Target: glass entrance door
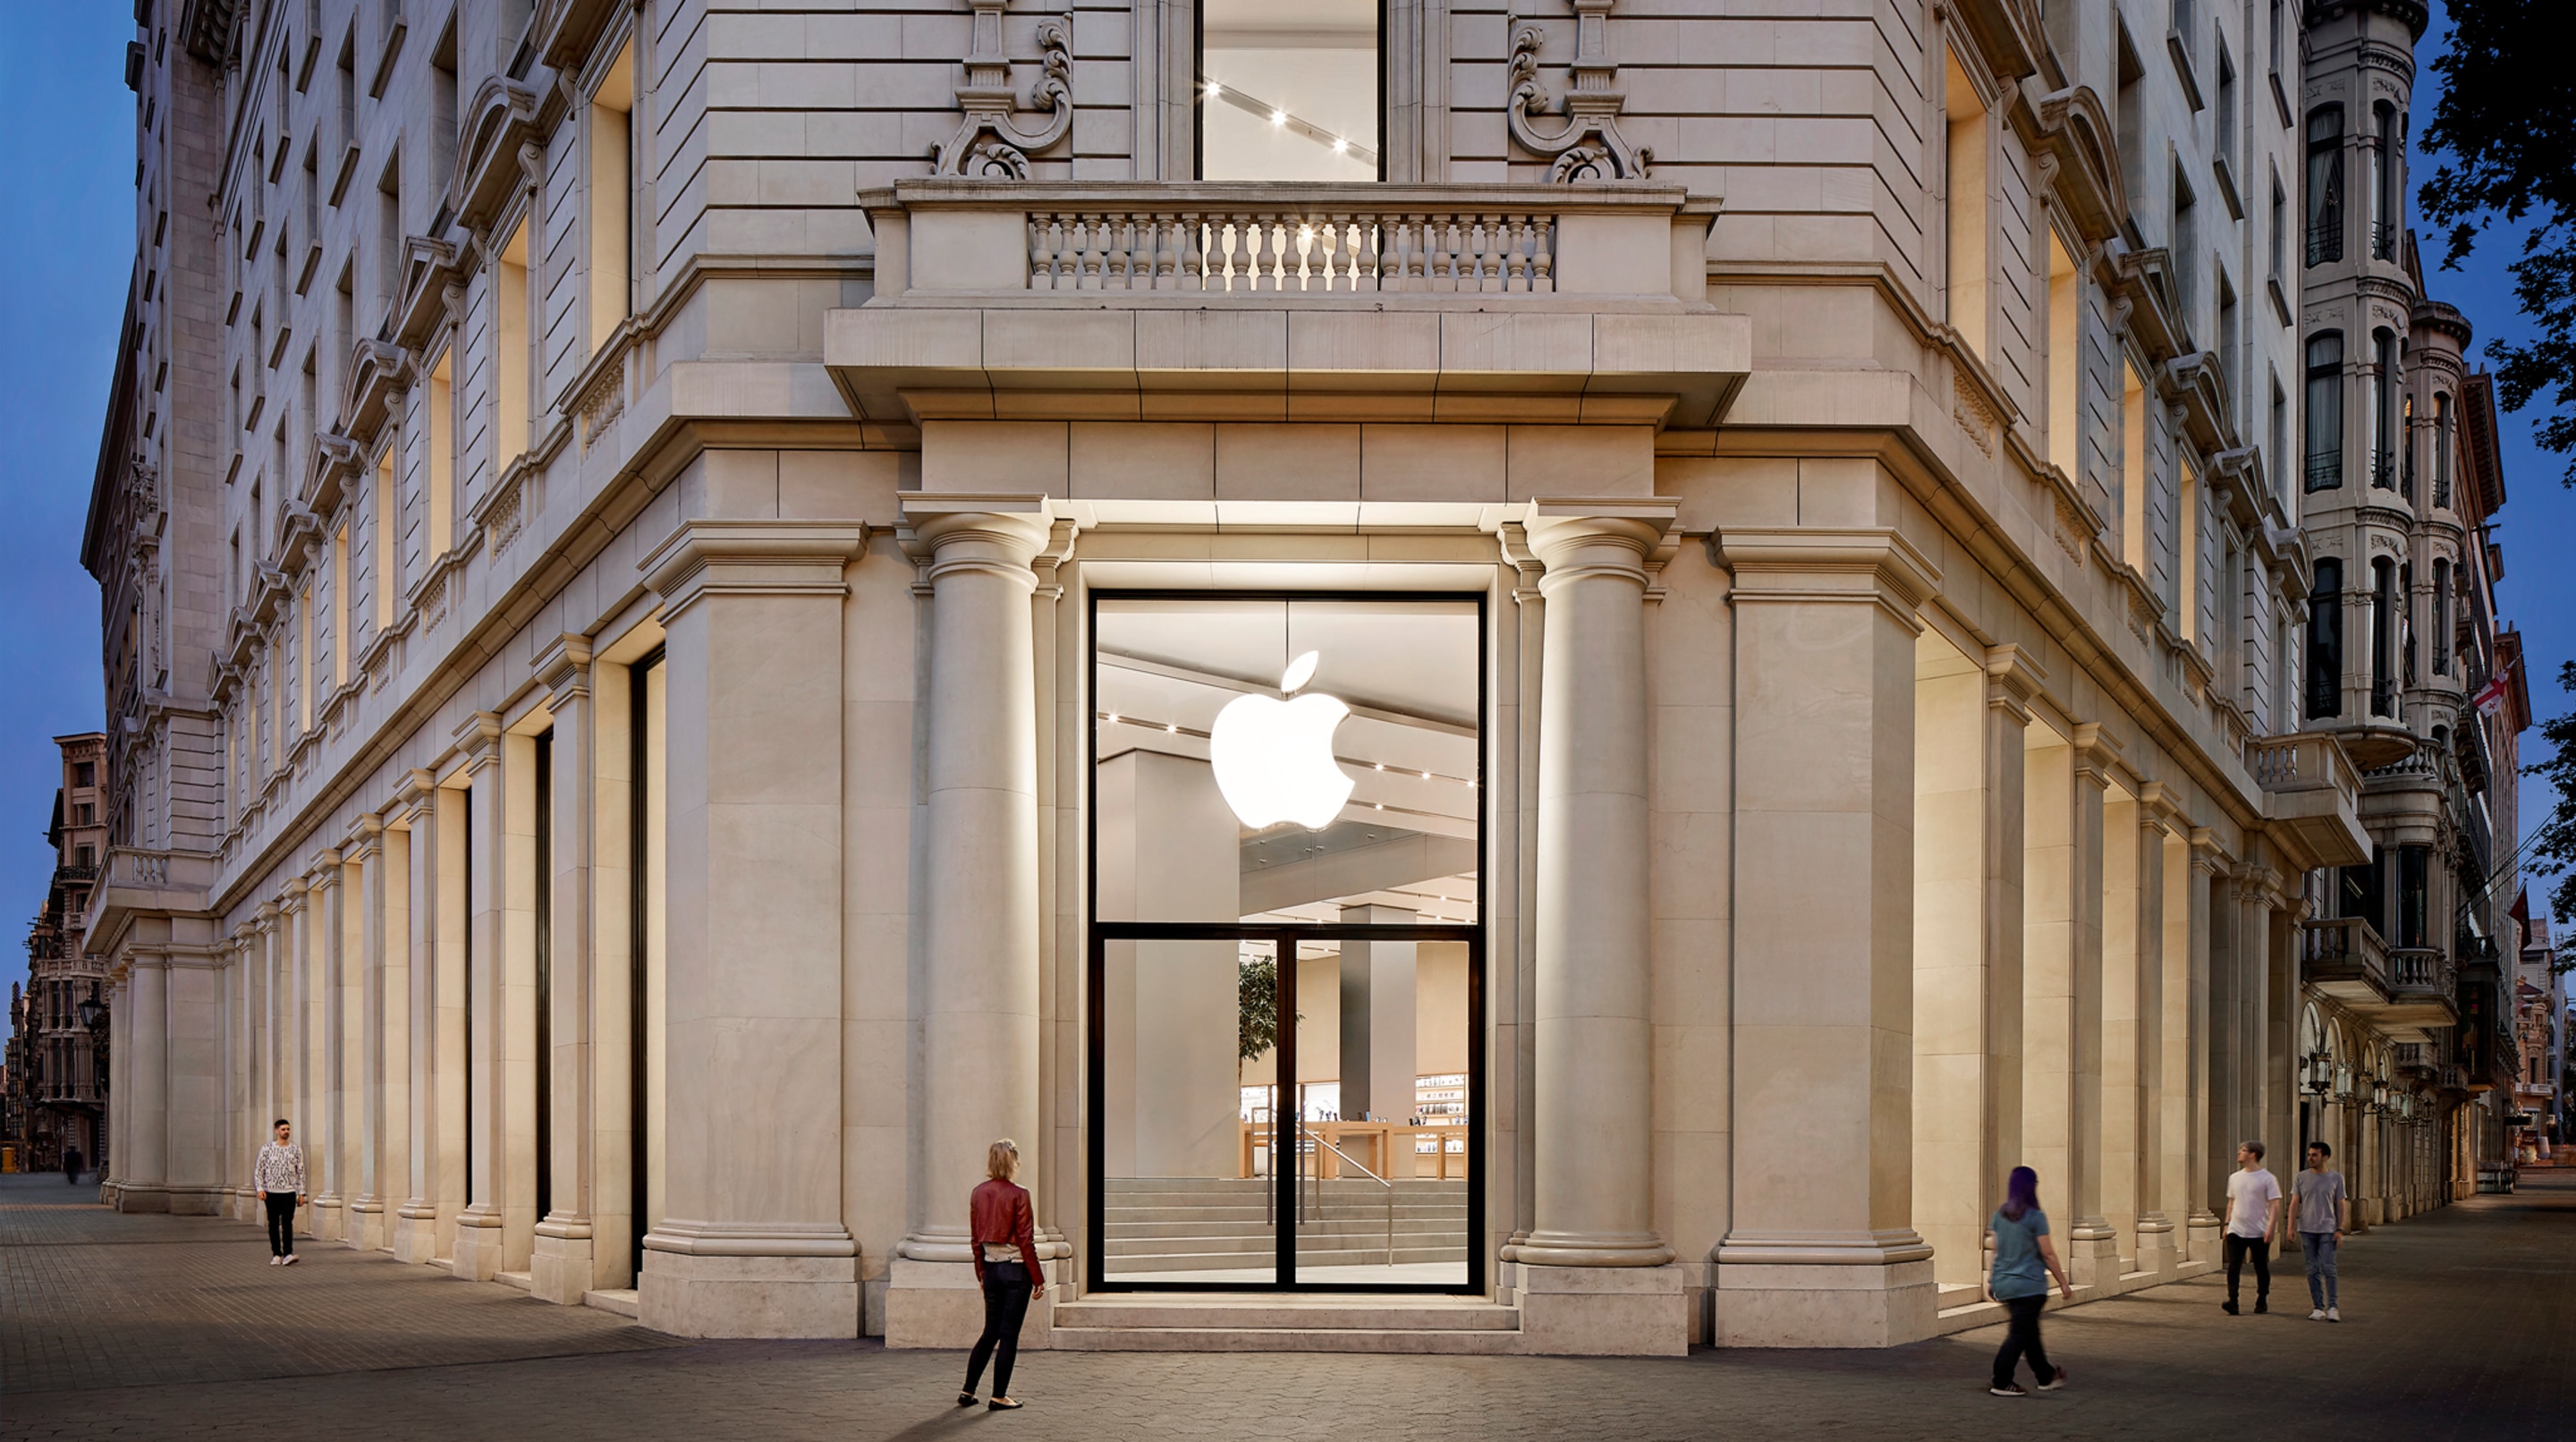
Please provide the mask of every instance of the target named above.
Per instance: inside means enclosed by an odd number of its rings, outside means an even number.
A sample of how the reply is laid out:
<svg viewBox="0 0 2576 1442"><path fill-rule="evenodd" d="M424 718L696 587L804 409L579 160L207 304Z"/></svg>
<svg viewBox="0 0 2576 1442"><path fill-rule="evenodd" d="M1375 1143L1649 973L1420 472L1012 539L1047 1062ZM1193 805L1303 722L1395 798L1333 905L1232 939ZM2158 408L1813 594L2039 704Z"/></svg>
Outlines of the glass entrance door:
<svg viewBox="0 0 2576 1442"><path fill-rule="evenodd" d="M1092 1288L1224 1290L1294 1286L1307 1289L1481 1291L1482 1269L1473 1240L1481 1232L1481 945L1453 926L1350 925L1282 930L1103 925L1091 951Z"/></svg>
<svg viewBox="0 0 2576 1442"><path fill-rule="evenodd" d="M1090 1188L1089 1286L1099 1289L1481 1290L1481 918L1483 611L1478 597L1093 593L1090 923L1087 990Z"/></svg>

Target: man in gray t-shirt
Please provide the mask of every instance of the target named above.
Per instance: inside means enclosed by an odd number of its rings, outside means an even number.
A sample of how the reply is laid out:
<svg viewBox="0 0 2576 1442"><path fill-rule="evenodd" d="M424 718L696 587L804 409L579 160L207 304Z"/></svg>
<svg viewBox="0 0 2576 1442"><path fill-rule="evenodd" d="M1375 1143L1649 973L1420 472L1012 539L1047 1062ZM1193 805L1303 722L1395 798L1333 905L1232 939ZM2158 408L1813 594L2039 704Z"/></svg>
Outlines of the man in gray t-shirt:
<svg viewBox="0 0 2576 1442"><path fill-rule="evenodd" d="M2347 1223L2349 1203L2342 1175L2326 1167L2332 1148L2321 1140L2307 1146L2306 1168L2295 1177L2296 1227L2300 1235L2313 1306L2309 1319L2340 1322L2337 1292L2337 1256Z"/></svg>

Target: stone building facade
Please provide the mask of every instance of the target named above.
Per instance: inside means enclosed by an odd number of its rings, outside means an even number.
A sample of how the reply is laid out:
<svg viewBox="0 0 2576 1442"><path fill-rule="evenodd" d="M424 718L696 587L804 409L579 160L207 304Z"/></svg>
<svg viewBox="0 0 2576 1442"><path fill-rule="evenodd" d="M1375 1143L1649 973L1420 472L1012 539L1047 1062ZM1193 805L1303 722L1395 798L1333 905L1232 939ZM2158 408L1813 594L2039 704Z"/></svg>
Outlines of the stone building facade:
<svg viewBox="0 0 2576 1442"><path fill-rule="evenodd" d="M2298 371L2275 378L2276 393L2301 390L2302 509L2312 563L2301 706L2307 729L2334 733L2364 773L2362 815L2373 844L2368 862L2312 876L2302 938L2302 997L2296 1067L2300 1141L2326 1140L2349 1177L2361 1225L2403 1216L2475 1189L2479 1173L2509 1162L2517 948L2516 736L2530 721L2517 635L2499 619L2494 586L2504 570L2496 518L2505 501L2492 382L2466 364L2472 327L2455 307L2429 297L2407 212L2406 129L2424 8L2416 3L2309 5L2306 74L2297 92L2303 141L2304 244L2294 241L2304 353Z"/></svg>
<svg viewBox="0 0 2576 1442"><path fill-rule="evenodd" d="M98 1168L109 1133L99 1034L84 1016L83 1003L105 1001L105 963L82 948L86 917L107 848L105 737L97 732L55 737L62 772L45 834L56 855L45 897L27 932L28 974L23 991L13 985L6 1073L8 1095L6 1139L16 1144L17 1165L24 1171L62 1169L67 1149L77 1151L84 1171Z"/></svg>
<svg viewBox="0 0 2576 1442"><path fill-rule="evenodd" d="M2085 1298L2207 1269L2235 1140L2295 1133L2298 959L2314 871L2368 862L2364 783L2339 735L2299 707L2315 553L2295 456L2302 344L2279 254L2301 176L2299 17L2158 1L1645 5L1637 0L1359 0L1282 19L1226 0L919 0L750 11L710 2L157 0L137 37L146 238L88 552L108 596L117 841L86 943L116 977L119 1206L248 1214L251 1149L286 1114L314 1154L317 1235L692 1333L961 1342L978 1324L962 1205L994 1137L1017 1138L1052 1274L1031 1341L1093 1348L1281 1325L1270 1290L1365 1292L1305 1345L1637 1353L1725 1345L1887 1345L1980 1323L1980 1232L2010 1166L2034 1164ZM1175 1319L1170 1286L1224 1297Z"/></svg>

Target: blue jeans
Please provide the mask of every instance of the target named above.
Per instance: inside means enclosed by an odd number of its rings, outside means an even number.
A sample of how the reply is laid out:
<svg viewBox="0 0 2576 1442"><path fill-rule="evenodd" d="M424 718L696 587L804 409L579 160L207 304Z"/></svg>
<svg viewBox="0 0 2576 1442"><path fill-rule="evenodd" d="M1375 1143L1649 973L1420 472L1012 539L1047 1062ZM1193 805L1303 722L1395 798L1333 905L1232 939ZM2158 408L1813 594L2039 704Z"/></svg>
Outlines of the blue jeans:
<svg viewBox="0 0 2576 1442"><path fill-rule="evenodd" d="M2314 1307L2331 1308L2337 1306L2337 1254L2339 1247L2335 1232L2301 1232L2307 1279Z"/></svg>

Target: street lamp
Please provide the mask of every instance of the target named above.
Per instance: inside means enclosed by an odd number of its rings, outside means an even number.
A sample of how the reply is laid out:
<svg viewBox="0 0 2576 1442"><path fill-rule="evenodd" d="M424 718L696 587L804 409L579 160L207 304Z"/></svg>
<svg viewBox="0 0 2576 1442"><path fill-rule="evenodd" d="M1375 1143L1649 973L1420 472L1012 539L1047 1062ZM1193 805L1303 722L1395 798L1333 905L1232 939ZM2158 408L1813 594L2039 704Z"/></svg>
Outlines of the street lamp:
<svg viewBox="0 0 2576 1442"><path fill-rule="evenodd" d="M103 1102L108 1093L109 1005L100 997L98 984L93 980L89 996L78 1003L76 1008L80 1021L91 1037L97 1094Z"/></svg>

